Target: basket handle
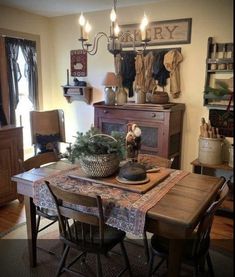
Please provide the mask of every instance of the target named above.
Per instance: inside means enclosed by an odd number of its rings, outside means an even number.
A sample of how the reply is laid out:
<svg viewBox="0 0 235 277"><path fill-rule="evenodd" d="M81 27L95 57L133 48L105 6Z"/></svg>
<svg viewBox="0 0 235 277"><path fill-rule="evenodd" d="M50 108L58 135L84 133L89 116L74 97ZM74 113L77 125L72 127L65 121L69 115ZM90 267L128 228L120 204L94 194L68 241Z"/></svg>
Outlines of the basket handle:
<svg viewBox="0 0 235 277"><path fill-rule="evenodd" d="M155 84L152 89L152 94L155 94L156 92L156 95L158 91L157 90L159 85L157 84ZM163 85L162 90L162 92L166 92L164 90L165 87ZM155 90L156 90L156 91L155 92ZM159 90L159 92L160 92L160 91Z"/></svg>
<svg viewBox="0 0 235 277"><path fill-rule="evenodd" d="M96 134L92 136L89 138L89 140L94 137L100 136L104 136L112 139L116 142L118 141L113 137L109 135L105 134Z"/></svg>

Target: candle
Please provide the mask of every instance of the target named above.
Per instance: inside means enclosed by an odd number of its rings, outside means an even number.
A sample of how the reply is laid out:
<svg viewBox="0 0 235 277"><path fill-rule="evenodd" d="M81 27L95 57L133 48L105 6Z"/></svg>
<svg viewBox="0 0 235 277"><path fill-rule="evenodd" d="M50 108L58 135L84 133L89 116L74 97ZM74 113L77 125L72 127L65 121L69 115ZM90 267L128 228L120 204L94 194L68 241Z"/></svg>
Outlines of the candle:
<svg viewBox="0 0 235 277"><path fill-rule="evenodd" d="M85 27L85 39L88 40L89 38L89 34L91 30L91 26L87 20Z"/></svg>
<svg viewBox="0 0 235 277"><path fill-rule="evenodd" d="M141 33L141 38L143 42L146 38L146 30L144 25L142 23L140 27Z"/></svg>
<svg viewBox="0 0 235 277"><path fill-rule="evenodd" d="M69 85L69 69L67 69L67 85Z"/></svg>
<svg viewBox="0 0 235 277"><path fill-rule="evenodd" d="M141 38L142 40L146 40L146 28L148 24L148 20L145 14L144 15L144 16L141 23L140 27L141 33Z"/></svg>
<svg viewBox="0 0 235 277"><path fill-rule="evenodd" d="M84 15L83 17L83 13L82 12L79 18L79 24L81 27L81 37L83 40L83 28L85 24L86 21Z"/></svg>

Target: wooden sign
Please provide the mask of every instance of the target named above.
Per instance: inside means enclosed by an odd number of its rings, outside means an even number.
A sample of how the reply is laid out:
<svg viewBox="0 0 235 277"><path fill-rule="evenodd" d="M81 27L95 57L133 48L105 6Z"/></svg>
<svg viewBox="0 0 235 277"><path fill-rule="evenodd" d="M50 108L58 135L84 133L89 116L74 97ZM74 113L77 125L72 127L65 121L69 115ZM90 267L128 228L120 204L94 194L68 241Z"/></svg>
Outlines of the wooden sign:
<svg viewBox="0 0 235 277"><path fill-rule="evenodd" d="M72 50L70 51L71 63L71 76L78 77L83 77L87 76L87 52L83 50Z"/></svg>
<svg viewBox="0 0 235 277"><path fill-rule="evenodd" d="M186 19L181 19L162 21L158 21L149 23L146 32L146 37L151 41L147 44L151 46L158 45L182 44L187 44L191 43L191 30L192 18L184 18ZM141 46L141 32L138 24L131 24L129 25L120 25L121 32L119 33L124 36L121 39L124 48L126 47L130 47L133 45L133 41L132 37L134 38L136 46ZM123 33L129 32L133 35L131 36Z"/></svg>

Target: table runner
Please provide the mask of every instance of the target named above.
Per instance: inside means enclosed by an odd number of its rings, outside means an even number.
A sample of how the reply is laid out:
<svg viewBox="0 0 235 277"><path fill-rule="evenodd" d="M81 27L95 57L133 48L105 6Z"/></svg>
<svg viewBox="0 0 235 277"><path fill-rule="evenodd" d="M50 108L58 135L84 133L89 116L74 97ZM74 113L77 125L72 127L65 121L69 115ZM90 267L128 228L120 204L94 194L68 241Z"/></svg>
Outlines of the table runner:
<svg viewBox="0 0 235 277"><path fill-rule="evenodd" d="M64 171L56 175L53 175L46 177L34 182L33 187L34 195L33 200L36 205L45 208L56 210L55 205L45 184L45 179L53 185L57 186L64 190L70 191L74 193L79 193L89 195L91 196L100 195L102 199L104 208L104 213L106 224L119 229L136 236L142 236L144 231L146 213L151 208L180 180L190 173L179 170L173 170L169 177L144 194L140 194L135 192L131 192L123 189L115 188L110 187L93 182L83 181L68 177L68 175L72 174L75 169L67 171ZM78 206L72 208L84 211L84 207ZM91 209L87 209L86 212L95 212Z"/></svg>

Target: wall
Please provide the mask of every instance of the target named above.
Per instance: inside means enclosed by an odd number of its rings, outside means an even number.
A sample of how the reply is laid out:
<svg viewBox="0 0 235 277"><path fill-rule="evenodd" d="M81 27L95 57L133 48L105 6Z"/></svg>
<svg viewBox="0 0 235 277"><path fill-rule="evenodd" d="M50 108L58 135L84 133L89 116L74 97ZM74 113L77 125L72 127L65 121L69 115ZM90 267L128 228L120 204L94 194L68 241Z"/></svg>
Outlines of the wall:
<svg viewBox="0 0 235 277"><path fill-rule="evenodd" d="M155 21L185 18L192 18L192 31L191 44L179 45L174 46L181 47L184 60L181 65L181 86L182 92L180 98L171 101L186 103L186 110L184 118L183 135L182 168L186 170L191 170L190 162L198 156L198 140L201 117L208 119L208 109L203 106L203 94L205 75L205 64L207 45L207 40L209 36L215 37L216 41L221 42L229 42L233 41L233 0L200 0L196 1L190 0L172 0L135 7L118 9L118 14L119 24L139 23L145 11L150 21ZM66 118L66 132L68 140L72 140L77 131L86 131L93 122L93 107L83 102L79 102L67 103L63 95L61 85L66 84L66 71L70 66L70 50L80 49L80 44L78 41L80 34L77 21L79 14L48 19L28 14L15 12L9 8L7 16L2 18L2 12L0 19L0 27L21 30L36 33L41 35L42 77L42 87L44 103L44 109L60 107L64 109ZM113 58L106 49L106 42L103 38L100 42L98 53L94 56L88 56L88 75L85 79L93 88L93 97L92 102L103 101L103 88L101 85L103 77L107 71L114 71ZM108 32L109 26L109 16L110 10L86 14L93 28L93 34L100 30ZM30 24L26 24L26 20L22 22L22 18L26 18L30 20ZM70 81L72 85L72 77Z"/></svg>

